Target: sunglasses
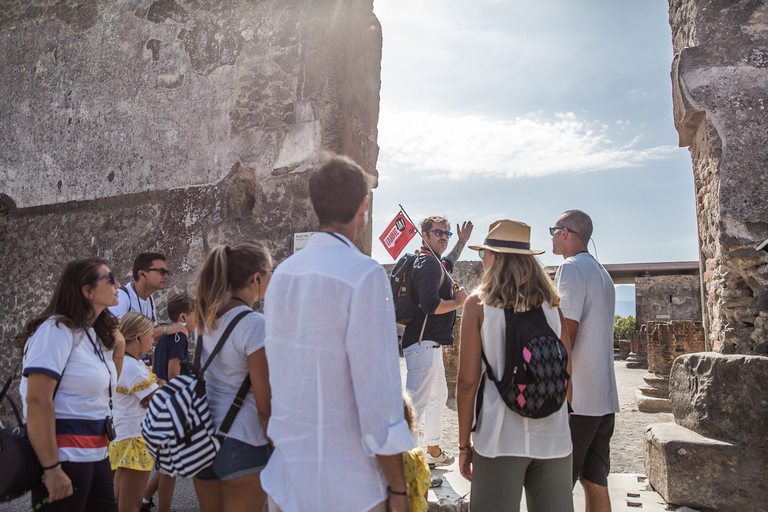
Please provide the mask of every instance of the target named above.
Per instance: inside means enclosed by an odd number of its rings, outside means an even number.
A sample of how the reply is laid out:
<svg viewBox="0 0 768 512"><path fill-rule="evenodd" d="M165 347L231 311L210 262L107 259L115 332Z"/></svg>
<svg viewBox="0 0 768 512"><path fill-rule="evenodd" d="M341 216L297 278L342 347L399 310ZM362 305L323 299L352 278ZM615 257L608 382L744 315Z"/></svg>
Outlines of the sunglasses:
<svg viewBox="0 0 768 512"><path fill-rule="evenodd" d="M149 271L155 271L159 272L161 276L168 276L170 275L170 271L168 269L164 268L150 268L146 270Z"/></svg>
<svg viewBox="0 0 768 512"><path fill-rule="evenodd" d="M550 227L549 230L551 236L554 236L557 230L568 230L568 228L561 226L556 226L554 227Z"/></svg>
<svg viewBox="0 0 768 512"><path fill-rule="evenodd" d="M97 279L92 282L92 286L97 284L98 282L102 280L107 279L109 284L113 286L114 286L116 282L114 277L113 272L109 272L97 278Z"/></svg>
<svg viewBox="0 0 768 512"><path fill-rule="evenodd" d="M453 233L449 231L444 231L440 229L431 229L426 231L427 233L432 232L439 238L444 236L444 234L447 239L450 239Z"/></svg>

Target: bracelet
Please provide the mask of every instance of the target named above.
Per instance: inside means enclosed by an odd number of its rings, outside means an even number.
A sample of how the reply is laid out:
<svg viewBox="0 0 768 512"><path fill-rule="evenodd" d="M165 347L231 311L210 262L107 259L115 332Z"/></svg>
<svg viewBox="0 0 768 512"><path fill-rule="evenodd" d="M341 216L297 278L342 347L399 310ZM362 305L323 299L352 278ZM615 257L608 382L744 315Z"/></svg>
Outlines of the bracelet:
<svg viewBox="0 0 768 512"><path fill-rule="evenodd" d="M164 327L164 334L166 334L167 336L168 332L168 327L166 324Z"/></svg>
<svg viewBox="0 0 768 512"><path fill-rule="evenodd" d="M61 466L61 462L59 461L56 462L56 463L50 466L46 467L42 467L43 472L44 471L47 471L55 469Z"/></svg>
<svg viewBox="0 0 768 512"><path fill-rule="evenodd" d="M395 495L402 496L407 496L407 491L401 492L399 492L393 491L388 485L387 488L388 493Z"/></svg>
<svg viewBox="0 0 768 512"><path fill-rule="evenodd" d="M468 451L472 449L472 444L465 446L459 446L459 450L462 451Z"/></svg>

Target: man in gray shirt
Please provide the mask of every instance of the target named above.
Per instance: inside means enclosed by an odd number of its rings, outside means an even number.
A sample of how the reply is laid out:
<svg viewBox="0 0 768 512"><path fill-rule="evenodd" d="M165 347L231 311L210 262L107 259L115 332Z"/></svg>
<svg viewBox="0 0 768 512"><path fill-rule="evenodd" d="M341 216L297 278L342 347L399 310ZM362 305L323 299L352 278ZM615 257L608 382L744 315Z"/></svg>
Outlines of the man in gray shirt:
<svg viewBox="0 0 768 512"><path fill-rule="evenodd" d="M615 294L613 282L606 270L588 252L587 245L593 231L591 218L581 210L571 210L561 214L551 231L554 254L563 255L564 261L556 273L555 285L561 297L561 306L572 343L572 376L573 396L570 423L573 446L573 481L579 480L585 490L586 512L611 511L606 479L610 469L610 439L613 433L615 414L619 409L613 362L613 331L615 304Z"/></svg>

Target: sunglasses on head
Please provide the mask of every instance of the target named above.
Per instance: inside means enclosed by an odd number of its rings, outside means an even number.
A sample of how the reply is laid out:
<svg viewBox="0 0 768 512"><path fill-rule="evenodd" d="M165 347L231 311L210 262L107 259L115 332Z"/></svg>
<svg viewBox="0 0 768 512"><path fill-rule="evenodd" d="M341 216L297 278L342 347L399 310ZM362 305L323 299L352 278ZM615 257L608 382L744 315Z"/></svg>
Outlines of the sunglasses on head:
<svg viewBox="0 0 768 512"><path fill-rule="evenodd" d="M155 271L159 272L161 276L168 276L170 275L170 271L168 269L164 268L150 268L146 270L149 271Z"/></svg>
<svg viewBox="0 0 768 512"><path fill-rule="evenodd" d="M453 233L449 231L444 231L440 229L431 229L426 231L428 232L426 233L432 232L439 238L444 236L444 234L447 239L450 239Z"/></svg>
<svg viewBox="0 0 768 512"><path fill-rule="evenodd" d="M109 284L114 286L116 282L112 271L107 273L99 277L91 283L93 284L91 285L95 285L100 281L106 279L107 279Z"/></svg>

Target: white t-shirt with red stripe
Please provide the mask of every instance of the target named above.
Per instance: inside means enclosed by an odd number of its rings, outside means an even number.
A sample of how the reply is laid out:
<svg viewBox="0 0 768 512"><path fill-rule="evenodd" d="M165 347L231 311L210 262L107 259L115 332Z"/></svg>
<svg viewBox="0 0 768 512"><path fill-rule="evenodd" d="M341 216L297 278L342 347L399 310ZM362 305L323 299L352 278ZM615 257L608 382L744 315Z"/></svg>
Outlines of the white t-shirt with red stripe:
<svg viewBox="0 0 768 512"><path fill-rule="evenodd" d="M60 461L85 462L100 461L107 457L109 443L105 429L105 420L109 413L109 386L114 384L116 369L112 360L112 350L108 351L99 343L93 328L88 328L91 337L101 352L101 358L83 329L71 330L62 323L56 326L56 316L44 321L28 340L24 350L23 371L20 387L25 423L27 419L26 397L28 382L27 377L31 374L43 374L61 382L53 400L56 418L56 439Z"/></svg>

